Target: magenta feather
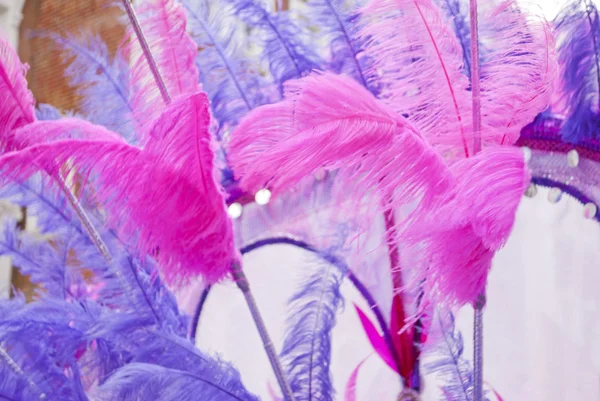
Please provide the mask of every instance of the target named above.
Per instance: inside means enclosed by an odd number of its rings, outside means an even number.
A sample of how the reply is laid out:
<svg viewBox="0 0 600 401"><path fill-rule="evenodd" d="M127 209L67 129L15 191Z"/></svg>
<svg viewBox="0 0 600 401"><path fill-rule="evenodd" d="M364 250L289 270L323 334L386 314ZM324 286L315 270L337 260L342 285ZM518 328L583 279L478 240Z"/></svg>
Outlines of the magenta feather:
<svg viewBox="0 0 600 401"><path fill-rule="evenodd" d="M211 174L213 155L209 147L208 116L208 103L205 94L199 94L174 103L164 112L152 131L154 135L146 152L110 137L93 140L61 140L50 143L36 145L4 155L0 160L4 176L23 179L41 169L56 177L60 167L70 160L80 174L91 175L97 199L107 211L109 225L117 229L123 238L134 238L140 252L154 254L168 280L175 283L200 273L208 281L217 281L226 275L233 259L238 257L234 248L232 228L227 215L223 198L215 191L217 187ZM176 148L185 140L189 141L190 148ZM169 141L164 138L180 138ZM155 151L162 146L162 152Z"/></svg>
<svg viewBox="0 0 600 401"><path fill-rule="evenodd" d="M491 1L481 13L480 24L480 39L485 49L485 58L482 62L481 75L482 116L485 129L490 131L487 136L489 142L499 144L513 144L518 138L522 128L534 120L535 116L546 109L551 99L554 81L558 72L558 63L554 37L547 22L541 17L526 13L518 7L515 0Z"/></svg>
<svg viewBox="0 0 600 401"><path fill-rule="evenodd" d="M463 73L463 52L455 34L450 20L446 20L440 8L430 0L375 0L363 10L364 23L360 34L368 41L364 54L374 60L371 73L380 75L382 91L380 97L398 113L407 115L432 145L451 144L463 157L471 155L471 102L468 79Z"/></svg>
<svg viewBox="0 0 600 401"><path fill-rule="evenodd" d="M139 10L140 22L151 51L169 94L173 99L183 95L196 93L199 87L199 74L195 61L197 53L197 46L187 32L187 21L185 12L179 2L172 0L153 0L145 3ZM164 109L165 105L151 73L149 65L143 54L139 43L131 27L128 31L130 56L132 60L129 81L131 97L130 102L138 127L139 134L143 144L150 128L149 122L153 121Z"/></svg>
<svg viewBox="0 0 600 401"><path fill-rule="evenodd" d="M369 91L347 76L326 73L310 75L304 78L286 83L285 99L277 104L260 107L249 114L232 134L229 159L244 189L252 191L268 186L274 194L281 193L293 188L303 178L323 169L339 169L339 175L336 180L344 183L344 197L361 199L367 191L374 191L383 199L391 198L395 204L407 203L417 199L432 199L434 190L441 191L448 182L448 172L439 155L428 146L411 123L376 99Z"/></svg>
<svg viewBox="0 0 600 401"><path fill-rule="evenodd" d="M456 183L452 190L441 196L428 215L421 215L422 219L398 236L401 243L414 246L414 254L420 261L419 276L414 280L416 285L423 285L426 301L453 306L460 306L474 301L483 292L493 256L506 242L510 234L518 205L529 183L530 175L521 149L512 147L494 147L483 151L474 157L462 160L452 166L452 172L456 179Z"/></svg>
<svg viewBox="0 0 600 401"><path fill-rule="evenodd" d="M4 150L10 150L14 149L13 138L12 138L14 130L35 120L35 114L34 107L35 101L32 94L28 88L25 76L28 69L28 66L21 63L17 54L5 40L0 39L0 91L3 94L0 103L0 147Z"/></svg>

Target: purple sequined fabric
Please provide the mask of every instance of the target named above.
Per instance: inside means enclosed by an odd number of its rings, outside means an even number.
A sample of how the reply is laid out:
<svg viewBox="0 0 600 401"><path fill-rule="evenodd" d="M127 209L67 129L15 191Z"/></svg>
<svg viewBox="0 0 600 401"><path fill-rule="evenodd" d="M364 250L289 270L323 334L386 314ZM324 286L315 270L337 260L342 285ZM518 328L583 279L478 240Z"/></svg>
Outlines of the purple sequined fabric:
<svg viewBox="0 0 600 401"><path fill-rule="evenodd" d="M532 156L529 165L532 171L532 182L541 186L558 188L575 198L583 204L593 203L597 206L600 205L600 142L591 140L573 144L563 142L560 135L562 120L557 118L548 118L541 121L536 121L523 129L517 145L529 147L532 151ZM567 153L575 149L580 157L577 166L570 166L567 157ZM594 218L600 222L600 214L596 213Z"/></svg>

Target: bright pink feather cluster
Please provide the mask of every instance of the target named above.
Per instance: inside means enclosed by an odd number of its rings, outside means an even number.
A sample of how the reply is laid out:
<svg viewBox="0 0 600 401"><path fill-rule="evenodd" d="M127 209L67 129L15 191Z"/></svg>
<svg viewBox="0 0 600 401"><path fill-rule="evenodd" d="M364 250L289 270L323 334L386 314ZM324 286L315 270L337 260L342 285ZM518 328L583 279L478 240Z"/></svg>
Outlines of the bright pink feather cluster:
<svg viewBox="0 0 600 401"><path fill-rule="evenodd" d="M1 135L0 142L7 153L0 158L3 179L23 180L42 170L61 181L65 166L71 166L79 173L92 178L89 184L94 186L96 199L107 212L109 225L118 231L122 238L134 241L140 253L153 255L158 261L163 273L170 282L175 283L200 274L209 282L220 280L228 273L231 263L239 258L234 243L232 226L221 191L215 180L213 164L214 153L211 145L209 100L202 92L176 98L155 120L150 120L149 138L144 150L127 144L116 134L102 127L74 118L51 121L35 121L32 98L24 77L25 70L6 42L0 42L0 54L5 55L0 64L2 84L10 96L6 96L0 108Z"/></svg>

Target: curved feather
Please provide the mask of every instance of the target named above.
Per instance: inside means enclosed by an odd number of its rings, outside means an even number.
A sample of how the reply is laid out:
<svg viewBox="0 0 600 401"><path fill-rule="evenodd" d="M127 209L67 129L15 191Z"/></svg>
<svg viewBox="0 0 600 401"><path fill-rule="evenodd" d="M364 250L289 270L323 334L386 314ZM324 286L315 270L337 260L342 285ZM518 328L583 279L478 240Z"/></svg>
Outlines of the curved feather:
<svg viewBox="0 0 600 401"><path fill-rule="evenodd" d="M139 18L148 44L171 99L198 91L199 74L196 65L197 46L187 32L187 24L185 12L180 4L174 0L153 0L145 3L139 10ZM139 139L141 143L146 143L148 131L151 127L152 121L159 116L165 105L133 29L129 28L128 33L129 43L126 49L129 54L131 64L129 79L130 104L133 109L139 133Z"/></svg>
<svg viewBox="0 0 600 401"><path fill-rule="evenodd" d="M47 144L42 144L4 155L1 159L4 176L19 180L43 169L54 177L59 173L58 166L69 160L76 166L78 172L92 176L98 202L108 211L108 223L120 232L121 237L133 241L141 255L154 254L168 279L172 281L184 280L195 274L201 274L209 281L217 281L228 273L230 263L236 256L233 246L233 238L227 217L220 214L224 208L215 209L202 199L216 196L198 190L197 183L191 182L171 168L160 163L157 158L121 142L62 140Z"/></svg>
<svg viewBox="0 0 600 401"><path fill-rule="evenodd" d="M420 214L413 226L400 233L398 240L407 246L411 246L415 256L414 263L420 267L413 283L423 287L424 296L420 313L427 304L457 307L474 302L485 289L487 278L493 256L506 242L512 229L517 208L530 180L530 175L521 149L510 147L492 147L484 150L476 156L456 162L450 169L457 180L452 189L441 195L437 200L438 204L430 209L427 214Z"/></svg>
<svg viewBox="0 0 600 401"><path fill-rule="evenodd" d="M288 303L287 331L280 356L285 367L295 399L301 401L305 400L318 401L333 400L335 395L329 368L331 361L331 332L335 324L336 315L343 302L340 289L345 272L333 264L324 262L315 262L315 267Z"/></svg>
<svg viewBox="0 0 600 401"><path fill-rule="evenodd" d="M132 117L133 108L130 104L129 95L129 88L127 80L128 66L121 50L117 50L115 56L111 58L106 44L99 36L83 35L80 39L68 34L64 36L50 33L45 35L54 41L63 53L63 60L67 64L64 74L80 99L78 107L90 122L101 125L112 131L117 132L130 141L135 141Z"/></svg>
<svg viewBox="0 0 600 401"><path fill-rule="evenodd" d="M561 12L555 22L558 38L558 48L562 82L562 94L563 100L566 104L566 119L561 131L564 142L577 143L586 139L595 139L600 125L598 114L600 99L600 21L597 7L592 1L582 0L575 0L566 6Z"/></svg>
<svg viewBox="0 0 600 401"><path fill-rule="evenodd" d="M487 9L482 10L480 21L480 38L485 48L485 56L481 66L481 87L482 117L485 130L491 131L486 135L488 143L505 144L512 144L518 139L521 129L534 120L535 116L547 108L553 91L553 84L558 72L558 63L554 37L548 24L544 18L525 13L518 6L515 0L503 0L486 4Z"/></svg>
<svg viewBox="0 0 600 401"><path fill-rule="evenodd" d="M382 200L391 197L394 205L421 199L424 208L431 201L435 191L442 191L450 184L449 173L440 156L426 144L412 124L381 103L365 88L349 77L327 73L313 75L288 83L285 100L277 104L260 107L248 115L233 133L230 145L230 161L244 189L252 192L268 186L274 194L281 193L293 187L303 178L323 169L340 169L338 182L344 182L343 198L363 199L365 192L375 192Z"/></svg>
<svg viewBox="0 0 600 401"><path fill-rule="evenodd" d="M16 129L35 120L34 105L35 101L31 92L29 91L25 77L28 67L20 62L18 55L5 40L0 39L0 90L3 94L0 104L0 148L3 150L11 150L15 148L12 142L12 132Z"/></svg>
<svg viewBox="0 0 600 401"><path fill-rule="evenodd" d="M436 374L436 379L440 379L443 383L442 389L446 398L445 401L471 401L473 392L473 373L469 362L464 357L464 345L461 333L456 329L452 313L444 313L437 311L432 318L433 320L430 332L430 339L425 347L423 355L424 361L423 367L426 374Z"/></svg>
<svg viewBox="0 0 600 401"><path fill-rule="evenodd" d="M463 54L462 49L455 36L453 27L444 17L442 11L430 0L375 0L363 10L363 22L361 22L361 34L366 41L365 54L374 60L371 73L380 75L382 91L379 97L389 105L399 114L405 114L419 129L432 145L448 145L464 156L472 155L470 148L472 140L471 125L471 102L468 79L463 73Z"/></svg>
<svg viewBox="0 0 600 401"><path fill-rule="evenodd" d="M253 401L258 399L246 392L238 395L237 389L241 384L233 384L230 377L226 376L224 371L217 372L222 376L217 383L206 379L201 375L145 363L132 363L120 369L114 374L97 391L97 399L109 401L115 400L132 401L143 399L150 399L160 401L186 400L199 395L206 401Z"/></svg>
<svg viewBox="0 0 600 401"><path fill-rule="evenodd" d="M301 26L298 20L294 19L289 11L280 11L273 14L261 5L260 0L229 0L233 6L236 14L251 28L255 30L253 34L258 36L257 42L262 50L262 57L269 65L271 74L282 95L284 90L283 85L287 80L300 77L308 73L319 66L319 58L304 41L305 27Z"/></svg>
<svg viewBox="0 0 600 401"><path fill-rule="evenodd" d="M265 86L264 80L242 55L244 43L239 38L239 28L233 8L225 3L217 5L208 0L181 0L182 4L186 8L189 22L190 34L198 46L199 52L196 61L201 73L201 78L203 89L210 97L213 114L219 123L221 133L229 127L235 126L241 118L245 114L255 107L266 102L268 98L261 89Z"/></svg>

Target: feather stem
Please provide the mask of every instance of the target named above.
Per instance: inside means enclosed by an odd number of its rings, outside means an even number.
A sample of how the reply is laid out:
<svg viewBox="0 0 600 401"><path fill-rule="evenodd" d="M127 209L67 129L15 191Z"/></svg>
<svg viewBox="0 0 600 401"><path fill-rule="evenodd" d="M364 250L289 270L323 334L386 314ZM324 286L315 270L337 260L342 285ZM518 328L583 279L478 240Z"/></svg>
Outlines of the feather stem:
<svg viewBox="0 0 600 401"><path fill-rule="evenodd" d="M227 72L231 77L232 81L245 104L248 110L253 109L246 95L242 89L239 81L234 73L229 61L228 60L222 47L218 42L213 36L208 28L206 24L191 8L188 3L184 1L182 3L184 7L188 10L188 14L196 21L205 33L214 46L216 51L223 63Z"/></svg>
<svg viewBox="0 0 600 401"><path fill-rule="evenodd" d="M471 57L472 67L471 74L473 131L474 141L474 154L481 152L481 110L480 87L479 64L479 50L477 8L477 0L470 0ZM483 401L483 309L485 305L485 293L481 293L474 308L474 390L473 401Z"/></svg>
<svg viewBox="0 0 600 401"><path fill-rule="evenodd" d="M256 326L260 335L266 352L277 379L281 387L282 393L286 401L295 401L289 382L284 373L279 357L278 357L259 309L250 289L249 283L240 263L234 263L231 267L233 277L238 287L242 292L245 298Z"/></svg>
<svg viewBox="0 0 600 401"><path fill-rule="evenodd" d="M480 87L479 64L478 24L477 7L477 0L470 0L470 20L471 46L470 50L471 54L471 81L473 130L474 144L473 151L475 155L481 151L481 102Z"/></svg>
<svg viewBox="0 0 600 401"><path fill-rule="evenodd" d="M462 123L462 117L458 105L457 97L451 82L447 68L440 51L438 44L426 19L417 1L415 0L414 3L417 10L423 22L439 60L453 103L456 115L457 121L460 127L465 157L469 157L469 153L464 130Z"/></svg>
<svg viewBox="0 0 600 401"><path fill-rule="evenodd" d="M160 74L155 60L151 53L146 39L134 9L129 0L121 0L124 6L129 19L135 31L143 51L145 57L149 65L150 69L158 87L165 104L170 104L171 99L166 88L166 86Z"/></svg>

